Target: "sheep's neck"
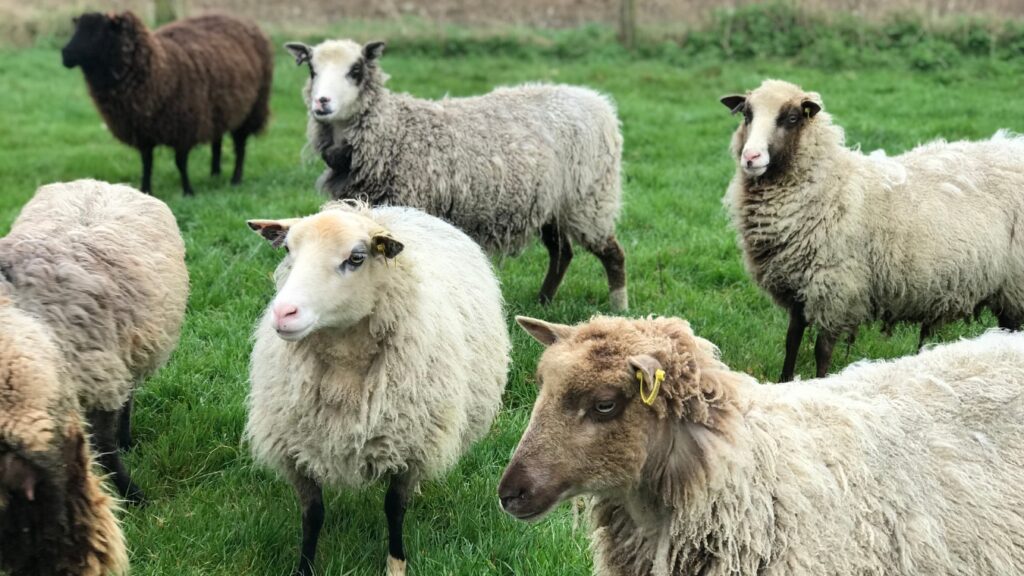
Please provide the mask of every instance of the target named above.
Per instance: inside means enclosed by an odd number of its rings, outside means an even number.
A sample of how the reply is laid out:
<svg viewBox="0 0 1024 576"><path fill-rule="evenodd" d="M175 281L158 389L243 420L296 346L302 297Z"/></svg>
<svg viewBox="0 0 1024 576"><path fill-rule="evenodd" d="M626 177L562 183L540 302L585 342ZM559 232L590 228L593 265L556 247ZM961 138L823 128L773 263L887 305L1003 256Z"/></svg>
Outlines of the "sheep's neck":
<svg viewBox="0 0 1024 576"><path fill-rule="evenodd" d="M369 319L365 319L352 327L342 330L327 328L318 331L308 337L304 343L308 345L310 351L324 363L336 366L342 366L348 371L362 375L366 373L380 349L379 343L374 340L370 332Z"/></svg>

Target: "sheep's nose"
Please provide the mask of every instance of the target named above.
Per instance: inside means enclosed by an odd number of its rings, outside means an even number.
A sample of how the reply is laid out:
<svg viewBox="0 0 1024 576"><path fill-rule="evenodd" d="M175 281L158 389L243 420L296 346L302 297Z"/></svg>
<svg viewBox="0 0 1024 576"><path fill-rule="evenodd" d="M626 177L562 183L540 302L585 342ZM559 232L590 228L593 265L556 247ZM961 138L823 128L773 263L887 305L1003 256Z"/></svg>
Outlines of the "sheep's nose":
<svg viewBox="0 0 1024 576"><path fill-rule="evenodd" d="M317 100L318 103L322 105L326 105L330 102L330 98L326 97L319 97Z"/></svg>
<svg viewBox="0 0 1024 576"><path fill-rule="evenodd" d="M753 161L762 157L762 153L758 151L753 151L744 153L744 159L746 162L748 167L751 167L753 165Z"/></svg>
<svg viewBox="0 0 1024 576"><path fill-rule="evenodd" d="M528 492L524 487L518 486L500 486L499 497L501 505L504 510L509 511L517 506L515 505L528 497Z"/></svg>
<svg viewBox="0 0 1024 576"><path fill-rule="evenodd" d="M298 308L294 305L286 303L275 303L272 309L272 313L276 324L279 326L287 320L295 318L298 314Z"/></svg>

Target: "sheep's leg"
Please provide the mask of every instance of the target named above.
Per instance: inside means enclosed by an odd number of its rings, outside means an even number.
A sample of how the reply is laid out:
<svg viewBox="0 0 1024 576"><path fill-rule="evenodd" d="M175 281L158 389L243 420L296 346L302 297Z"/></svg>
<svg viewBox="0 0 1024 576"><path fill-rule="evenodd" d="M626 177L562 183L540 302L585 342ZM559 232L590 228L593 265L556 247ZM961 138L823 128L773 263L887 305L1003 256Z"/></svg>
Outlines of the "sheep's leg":
<svg viewBox="0 0 1024 576"><path fill-rule="evenodd" d="M145 504L145 497L142 491L132 480L120 457L117 444L117 431L119 410L93 410L88 413L88 420L90 424L92 435L92 442L98 461L111 475L118 492L128 502L139 505Z"/></svg>
<svg viewBox="0 0 1024 576"><path fill-rule="evenodd" d="M193 196L194 192L189 179L188 172L188 163L189 149L177 149L175 152L175 162L180 175L181 184L184 196Z"/></svg>
<svg viewBox="0 0 1024 576"><path fill-rule="evenodd" d="M818 334L815 346L816 370L816 376L821 379L827 375L830 367L834 346L837 340L837 336L823 329Z"/></svg>
<svg viewBox="0 0 1024 576"><path fill-rule="evenodd" d="M153 158L154 148L151 146L144 146L140 148L140 152L142 161L143 171L141 187L141 191L150 195L152 189L151 182L152 178Z"/></svg>
<svg viewBox="0 0 1024 576"><path fill-rule="evenodd" d="M325 513L323 502L322 488L312 479L297 471L293 470L289 473L289 477L297 493L302 511L302 538L299 563L295 572L295 576L312 576L320 532L323 524Z"/></svg>
<svg viewBox="0 0 1024 576"><path fill-rule="evenodd" d="M1000 328L1012 331L1020 331L1021 322L1012 316L1004 312L997 313L998 326Z"/></svg>
<svg viewBox="0 0 1024 576"><path fill-rule="evenodd" d="M218 136L211 142L211 176L219 176L221 173L222 136Z"/></svg>
<svg viewBox="0 0 1024 576"><path fill-rule="evenodd" d="M570 238L565 234L561 232L554 221L541 227L541 238L549 254L549 267L540 291L539 300L542 305L547 305L552 301L561 283L573 257L573 252Z"/></svg>
<svg viewBox="0 0 1024 576"><path fill-rule="evenodd" d="M605 269L609 285L611 308L615 311L624 311L628 309L628 298L626 286L626 278L625 255L624 251L614 236L610 236L602 246L587 246L588 250L598 257Z"/></svg>
<svg viewBox="0 0 1024 576"><path fill-rule="evenodd" d="M131 421L134 403L134 392L132 392L125 403L120 410L119 415L118 442L120 449L127 451L133 447L133 442L131 430Z"/></svg>
<svg viewBox="0 0 1024 576"><path fill-rule="evenodd" d="M389 555L387 563L387 576L404 576L406 572L406 559L403 542L403 524L408 501L410 485L408 474L398 474L391 477L389 486L385 499L385 512L387 519L389 534Z"/></svg>
<svg viewBox="0 0 1024 576"><path fill-rule="evenodd" d="M231 185L237 185L241 183L243 175L243 169L245 156L246 144L248 134L242 131L237 131L232 133L235 155L235 165L233 175L231 181Z"/></svg>
<svg viewBox="0 0 1024 576"><path fill-rule="evenodd" d="M922 323L920 329L918 347L918 353L922 350L927 340L932 334L931 330L931 326L927 323Z"/></svg>
<svg viewBox="0 0 1024 576"><path fill-rule="evenodd" d="M807 326L807 322L804 315L803 305L795 302L789 310L790 319L785 342L785 355L783 367L779 382L787 382L793 379L799 350Z"/></svg>

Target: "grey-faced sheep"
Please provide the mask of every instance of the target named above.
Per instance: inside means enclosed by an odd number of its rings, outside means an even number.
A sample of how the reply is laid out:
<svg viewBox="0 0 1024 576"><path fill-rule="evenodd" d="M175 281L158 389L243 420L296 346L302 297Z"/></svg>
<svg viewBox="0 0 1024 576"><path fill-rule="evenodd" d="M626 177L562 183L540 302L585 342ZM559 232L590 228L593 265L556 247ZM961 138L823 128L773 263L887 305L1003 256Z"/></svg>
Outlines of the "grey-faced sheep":
<svg viewBox="0 0 1024 576"><path fill-rule="evenodd" d="M272 49L267 38L255 24L222 15L207 15L171 23L152 31L131 11L119 14L86 13L75 20L75 34L62 51L64 65L69 68L81 66L93 100L107 125L116 138L140 151L143 165L142 191L150 193L154 147L161 146L173 147L183 190L186 195L193 195L187 169L189 150L201 143L212 142L212 175L220 174L222 137L230 132L234 145L235 163L231 184L239 184L242 179L247 137L264 130L269 114L269 102L273 68Z"/></svg>
<svg viewBox="0 0 1024 576"><path fill-rule="evenodd" d="M1001 327L1017 330L1024 319L1024 177L1024 138L998 133L990 141L932 142L890 159L880 152L867 155L845 146L843 130L823 110L821 96L785 82L769 80L747 95L723 97L722 104L745 118L732 137L731 149L738 167L724 199L738 232L748 270L755 280L790 316L781 381L791 380L805 329L810 324L819 328L815 351L818 377L826 375L836 339L871 321L921 323L921 345L935 326L991 308Z"/></svg>
<svg viewBox="0 0 1024 576"><path fill-rule="evenodd" d="M100 481L91 468L92 463L76 396L64 358L47 326L19 309L10 298L11 287L6 275L0 272L0 385L0 572L13 576L101 576L124 573L128 566L123 535L114 515L112 499L102 490Z"/></svg>
<svg viewBox="0 0 1024 576"><path fill-rule="evenodd" d="M599 317L575 328L520 317L519 323L547 348L538 364L539 394L532 418L498 488L504 510L525 521L539 518L561 501L589 493L592 547L598 576L802 576L839 575L913 576L996 575L1017 573L1024 559L1024 335L995 332L894 361L857 364L828 379L765 386L719 362L714 344L695 336L686 321L668 318L635 320Z"/></svg>
<svg viewBox="0 0 1024 576"><path fill-rule="evenodd" d="M42 186L24 207L8 235L0 240L0 267L6 279L5 294L18 310L42 323L67 366L67 383L86 415L99 462L109 471L120 494L135 503L143 500L143 494L131 480L117 450L131 445L130 426L133 392L137 385L166 361L178 342L188 291L188 276L184 260L184 245L172 213L164 203L127 186L82 180Z"/></svg>
<svg viewBox="0 0 1024 576"><path fill-rule="evenodd" d="M288 251L275 274L278 292L257 325L251 365L251 389L246 433L257 460L282 473L295 486L302 508L303 535L297 574L311 575L323 516L322 485L357 487L386 477L390 482L384 504L389 532L388 574L398 576L406 573L402 529L408 493L422 480L443 474L489 427L501 403L509 360L509 343L499 286L487 257L471 239L447 223L414 209L397 207L368 208L364 203L328 203L318 214L300 219L249 221L248 225L275 246Z"/></svg>
<svg viewBox="0 0 1024 576"><path fill-rule="evenodd" d="M310 147L322 155L328 167L319 180L317 188L335 198L361 198L373 203L412 206L453 223L492 253L516 254L538 233L549 254L549 267L538 298L545 304L554 297L573 256L572 243L581 244L600 259L607 274L613 310L627 309L625 255L615 236L615 223L621 207L621 134L615 108L606 96L580 87L538 84L498 89L483 96L430 101L393 93L384 86L388 76L378 66L385 44L375 41L362 46L348 40L328 41L314 47L295 42L285 45L299 64L308 63L311 75L302 93L309 109L308 135Z"/></svg>

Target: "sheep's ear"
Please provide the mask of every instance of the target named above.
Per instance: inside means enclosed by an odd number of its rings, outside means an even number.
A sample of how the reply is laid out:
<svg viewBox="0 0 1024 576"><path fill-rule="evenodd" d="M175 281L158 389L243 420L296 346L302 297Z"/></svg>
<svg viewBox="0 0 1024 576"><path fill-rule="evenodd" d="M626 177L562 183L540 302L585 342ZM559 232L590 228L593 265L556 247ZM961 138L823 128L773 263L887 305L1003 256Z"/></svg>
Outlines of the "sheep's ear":
<svg viewBox="0 0 1024 576"><path fill-rule="evenodd" d="M575 328L571 326L546 322L541 320L523 316L516 316L516 322L537 341L546 347L552 345L556 342L570 338L575 333Z"/></svg>
<svg viewBox="0 0 1024 576"><path fill-rule="evenodd" d="M309 45L299 42L289 42L284 45L286 50L295 58L296 65L302 65L303 63L310 62L312 49Z"/></svg>
<svg viewBox="0 0 1024 576"><path fill-rule="evenodd" d="M284 243L288 232L290 228L298 219L287 219L285 220L248 220L247 223L250 229L259 234L275 248L281 247Z"/></svg>
<svg viewBox="0 0 1024 576"><path fill-rule="evenodd" d="M384 234L373 236L371 243L374 251L390 259L395 257L404 250L404 245L400 242L389 236Z"/></svg>
<svg viewBox="0 0 1024 576"><path fill-rule="evenodd" d="M33 465L12 453L0 454L0 487L9 492L19 493L29 501L35 501L35 494L39 481L39 476Z"/></svg>
<svg viewBox="0 0 1024 576"><path fill-rule="evenodd" d="M374 41L366 44L363 48L363 55L366 61L371 62L377 60L382 56L386 44L382 41Z"/></svg>
<svg viewBox="0 0 1024 576"><path fill-rule="evenodd" d="M822 108L821 104L811 99L806 99L802 101L801 106L804 116L808 118L812 118L820 112Z"/></svg>
<svg viewBox="0 0 1024 576"><path fill-rule="evenodd" d="M742 111L746 101L746 97L742 95L728 95L720 98L720 102L729 109L732 114L735 114Z"/></svg>

